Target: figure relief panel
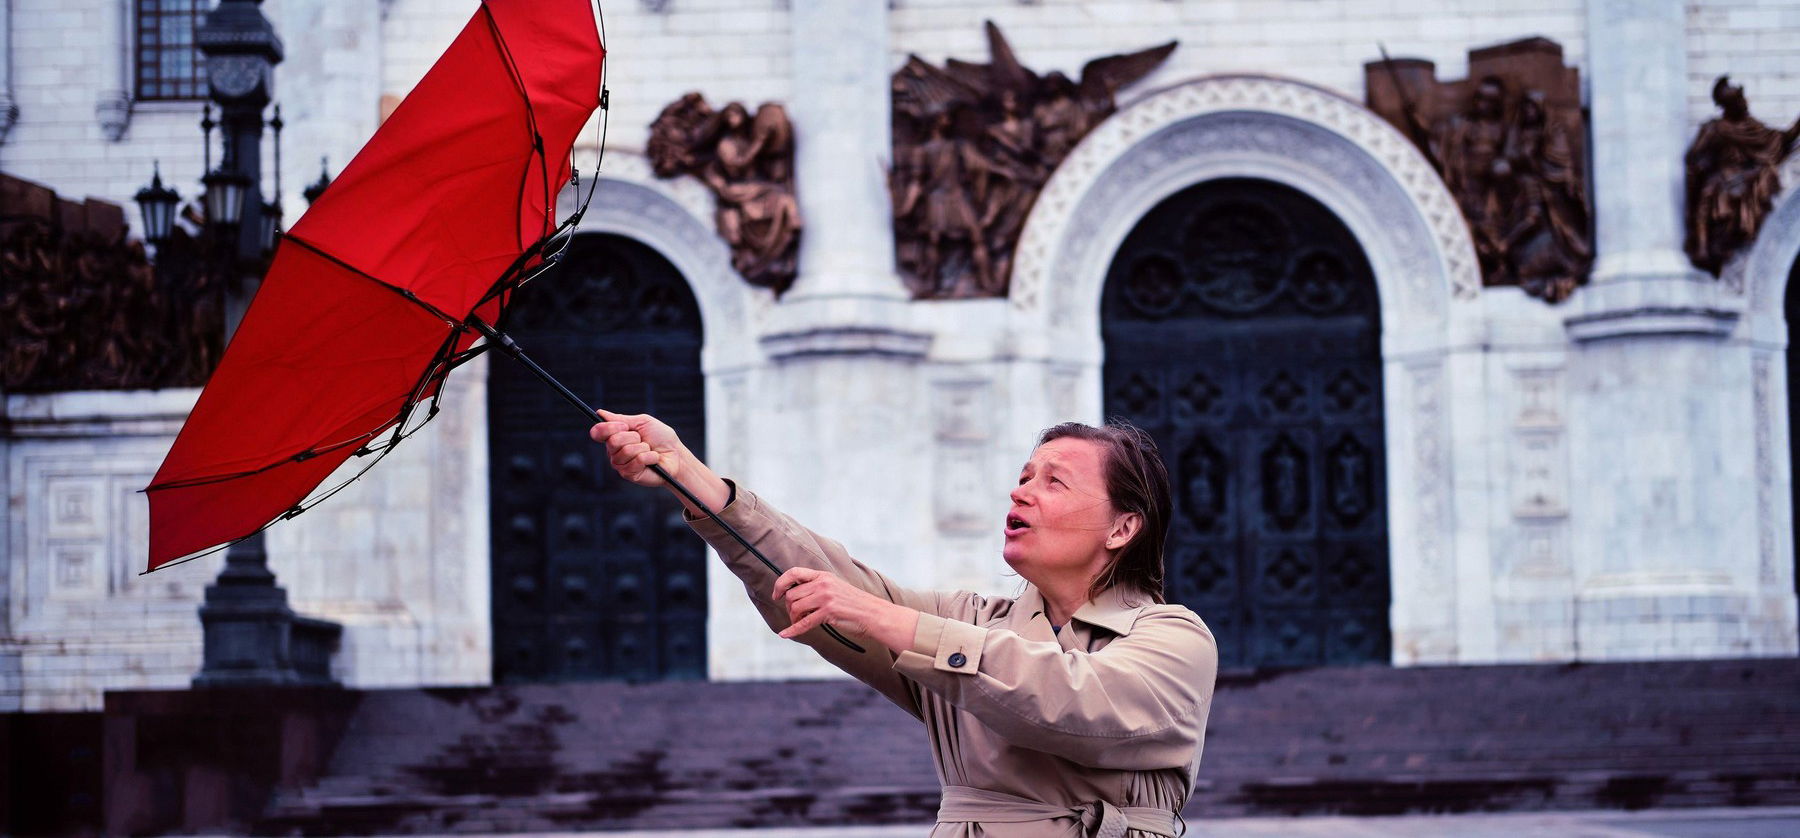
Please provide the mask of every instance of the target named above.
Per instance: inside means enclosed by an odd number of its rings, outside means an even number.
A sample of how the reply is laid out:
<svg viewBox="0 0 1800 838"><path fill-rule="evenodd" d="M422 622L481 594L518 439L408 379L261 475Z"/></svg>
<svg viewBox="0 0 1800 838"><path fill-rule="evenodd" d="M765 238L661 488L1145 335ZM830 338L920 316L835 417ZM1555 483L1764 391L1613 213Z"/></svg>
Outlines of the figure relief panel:
<svg viewBox="0 0 1800 838"><path fill-rule="evenodd" d="M1467 78L1440 82L1430 60L1384 58L1364 65L1368 106L1407 135L1443 179L1470 229L1485 286L1515 286L1552 304L1565 300L1588 279L1594 259L1592 217L1586 149L1586 124L1577 69L1564 65L1561 45L1544 38L1532 38L1470 51Z"/></svg>
<svg viewBox="0 0 1800 838"><path fill-rule="evenodd" d="M193 387L204 383L222 355L224 296L230 271L208 255L205 244L175 224L171 239L158 248L156 268L149 263L143 242L129 239L123 207L93 199L80 202L63 199L44 186L0 173L0 273L6 280L0 291L0 387L8 392Z"/></svg>
<svg viewBox="0 0 1800 838"><path fill-rule="evenodd" d="M990 21L985 25L991 60L984 64L951 59L941 68L912 55L893 77L893 168L890 175L898 268L916 299L1007 297L1015 248L1031 207L1053 171L1086 134L1115 111L1117 91L1155 70L1177 46L1175 41L1148 49L1088 61L1076 81L1057 70L1042 76L1019 62L999 28Z"/></svg>
<svg viewBox="0 0 1800 838"><path fill-rule="evenodd" d="M730 250L733 268L751 285L772 289L778 297L791 286L797 275L798 245L803 226L794 188L794 129L783 105L765 102L753 113L742 103L732 102L716 112L699 92L690 92L664 108L651 125L646 150L656 175L665 179L690 174L708 187L716 198L715 224Z"/></svg>

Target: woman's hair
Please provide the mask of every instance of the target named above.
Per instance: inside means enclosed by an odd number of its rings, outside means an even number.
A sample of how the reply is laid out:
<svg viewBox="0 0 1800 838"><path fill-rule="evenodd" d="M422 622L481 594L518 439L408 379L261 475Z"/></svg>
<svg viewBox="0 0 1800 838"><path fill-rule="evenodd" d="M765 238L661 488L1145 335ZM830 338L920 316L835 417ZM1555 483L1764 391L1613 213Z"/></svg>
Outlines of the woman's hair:
<svg viewBox="0 0 1800 838"><path fill-rule="evenodd" d="M1101 428L1071 421L1043 430L1037 445L1065 437L1094 441L1104 449L1104 481L1112 503L1118 511L1139 514L1143 524L1128 544L1118 550L1115 559L1096 578L1088 594L1091 599L1113 585L1126 585L1152 597L1157 604L1166 602L1164 590L1164 550L1172 515L1171 489L1168 473L1154 440L1142 429L1116 417Z"/></svg>

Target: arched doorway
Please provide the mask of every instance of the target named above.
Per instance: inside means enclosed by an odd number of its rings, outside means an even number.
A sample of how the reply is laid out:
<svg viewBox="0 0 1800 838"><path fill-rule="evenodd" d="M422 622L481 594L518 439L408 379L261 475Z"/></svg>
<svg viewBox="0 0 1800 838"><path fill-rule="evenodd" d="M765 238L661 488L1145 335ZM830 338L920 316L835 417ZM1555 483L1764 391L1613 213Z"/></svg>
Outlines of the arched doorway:
<svg viewBox="0 0 1800 838"><path fill-rule="evenodd" d="M1786 356L1786 378L1788 398L1788 442L1790 458L1790 485L1799 482L1794 478L1800 478L1800 403L1794 396L1800 392L1800 353L1796 349L1796 333L1800 324L1800 291L1796 291L1796 284L1800 284L1800 258L1796 258L1788 273L1784 302L1784 321L1787 325L1789 335ZM1800 490L1790 489L1793 531L1800 534ZM1800 542L1794 548L1795 565L1793 578L1796 596L1800 599Z"/></svg>
<svg viewBox="0 0 1800 838"><path fill-rule="evenodd" d="M602 448L588 441L561 398L518 365L497 357L490 365L489 405L494 681L500 683L587 679L657 680L705 677L705 546L680 520L679 508L657 493L632 487L612 474ZM704 457L704 383L700 365L702 331L698 305L680 273L656 251L627 237L585 233L574 240L563 266L519 290L508 330L540 364L594 405L623 412L649 412L679 428L685 441Z"/></svg>
<svg viewBox="0 0 1800 838"><path fill-rule="evenodd" d="M1105 413L1138 422L1154 435L1172 472L1176 510L1170 536L1168 594L1199 613L1215 631L1224 667L1295 666L1389 661L1390 637L1379 303L1369 262L1352 234L1327 208L1299 191L1269 181L1237 178L1213 180L1183 190L1154 207L1127 236L1109 268L1101 303Z"/></svg>

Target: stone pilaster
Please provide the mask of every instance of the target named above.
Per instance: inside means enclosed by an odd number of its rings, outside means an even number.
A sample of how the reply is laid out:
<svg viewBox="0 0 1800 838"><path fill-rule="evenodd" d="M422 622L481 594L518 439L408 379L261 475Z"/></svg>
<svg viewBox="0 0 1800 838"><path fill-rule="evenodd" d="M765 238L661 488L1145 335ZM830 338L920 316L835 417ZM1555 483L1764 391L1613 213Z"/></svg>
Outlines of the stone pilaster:
<svg viewBox="0 0 1800 838"><path fill-rule="evenodd" d="M1752 359L1746 346L1726 340L1743 308L1741 295L1691 266L1682 251L1683 153L1689 140L1686 11L1681 0L1593 0L1588 5L1589 72L1595 182L1597 259L1593 280L1574 297L1564 323L1572 342L1569 437L1575 487L1572 493L1575 653L1579 659L1723 657L1776 653L1758 610L1757 553L1751 519L1757 506Z"/></svg>
<svg viewBox="0 0 1800 838"><path fill-rule="evenodd" d="M931 432L920 406L924 400L923 362L931 336L913 325L913 307L895 269L891 208L885 168L891 145L887 0L793 0L791 5L792 93L788 106L795 130L797 194L804 223L796 284L770 311L758 335L767 367L755 375L756 404L744 414L748 439L756 440L743 463L753 487L808 526L844 542L858 558L910 585L930 585L930 554L917 548L916 531L929 522ZM775 640L758 645L753 668L757 677L827 676L836 672L803 647ZM714 661L715 675L729 669ZM743 631L763 631L745 621Z"/></svg>

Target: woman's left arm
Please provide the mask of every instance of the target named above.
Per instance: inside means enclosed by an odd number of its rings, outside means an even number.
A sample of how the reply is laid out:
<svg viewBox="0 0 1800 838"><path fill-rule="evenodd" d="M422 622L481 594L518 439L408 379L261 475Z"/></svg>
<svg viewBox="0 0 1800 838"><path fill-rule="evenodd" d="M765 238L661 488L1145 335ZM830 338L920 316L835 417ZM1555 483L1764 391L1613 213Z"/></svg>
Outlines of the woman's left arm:
<svg viewBox="0 0 1800 838"><path fill-rule="evenodd" d="M1097 652L1065 651L1056 643L1029 640L1010 630L982 627L924 614L918 618L912 643L897 655L894 666L901 674L973 715L1009 742L1094 767L1135 771L1188 765L1203 737L1217 670L1217 647L1208 629L1185 608L1146 608L1130 631Z"/></svg>

